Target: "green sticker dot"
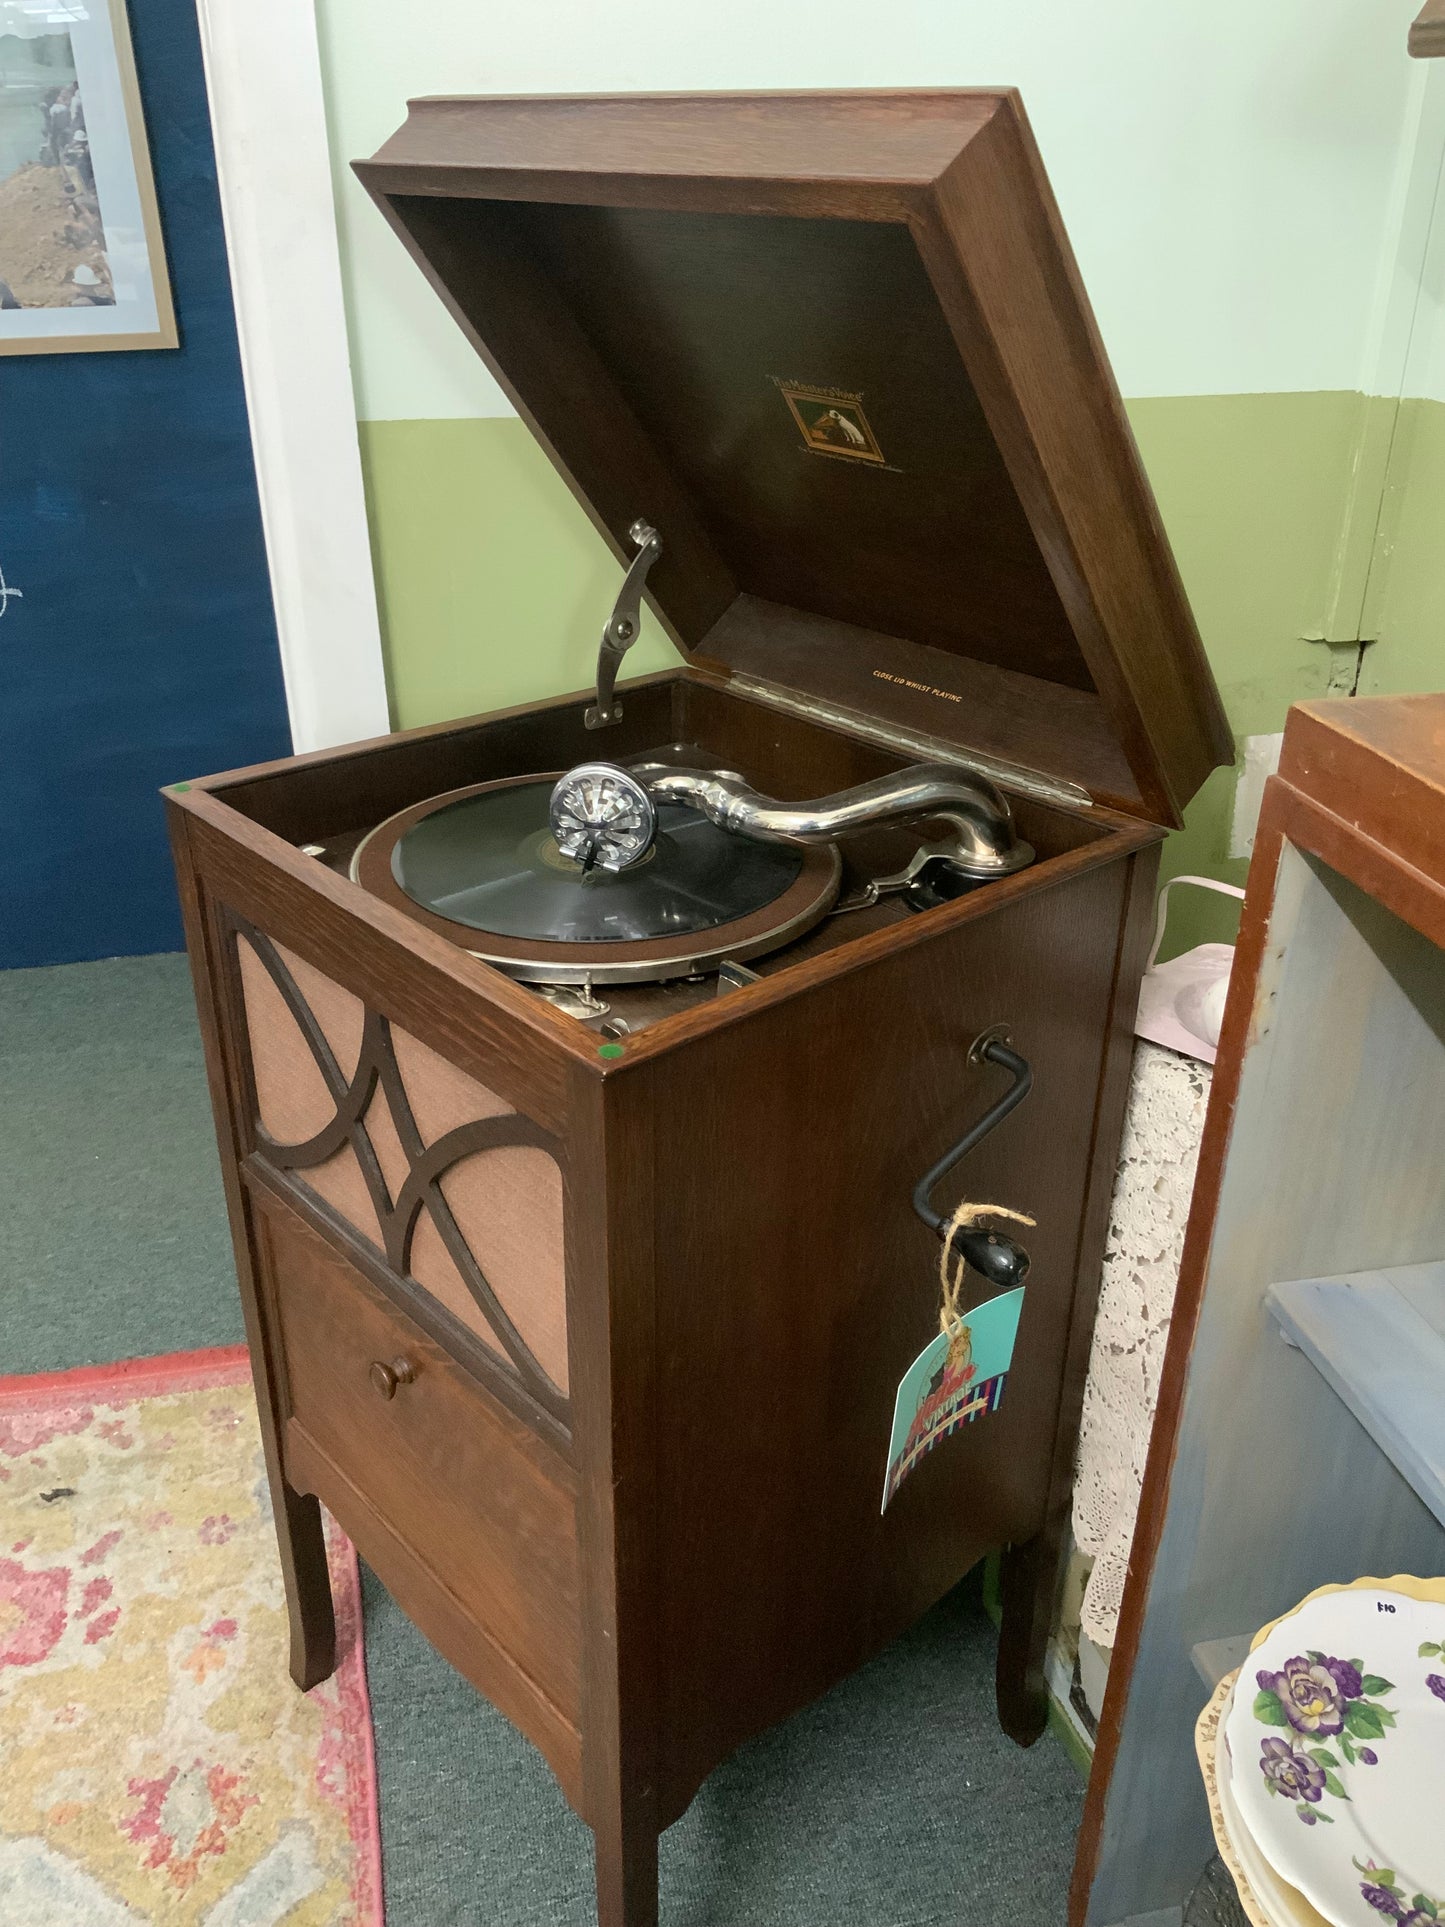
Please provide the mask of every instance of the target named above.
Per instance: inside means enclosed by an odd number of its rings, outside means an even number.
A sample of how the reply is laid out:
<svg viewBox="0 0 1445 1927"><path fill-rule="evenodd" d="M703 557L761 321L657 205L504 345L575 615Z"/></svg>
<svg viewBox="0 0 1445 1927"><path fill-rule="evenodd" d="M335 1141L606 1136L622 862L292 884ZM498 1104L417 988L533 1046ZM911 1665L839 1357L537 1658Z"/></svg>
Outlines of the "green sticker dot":
<svg viewBox="0 0 1445 1927"><path fill-rule="evenodd" d="M174 792L181 793L190 791L191 786L190 782L179 782L171 786Z"/></svg>
<svg viewBox="0 0 1445 1927"><path fill-rule="evenodd" d="M598 1056L607 1059L616 1059L625 1056L625 1047L619 1043L606 1043L598 1046Z"/></svg>

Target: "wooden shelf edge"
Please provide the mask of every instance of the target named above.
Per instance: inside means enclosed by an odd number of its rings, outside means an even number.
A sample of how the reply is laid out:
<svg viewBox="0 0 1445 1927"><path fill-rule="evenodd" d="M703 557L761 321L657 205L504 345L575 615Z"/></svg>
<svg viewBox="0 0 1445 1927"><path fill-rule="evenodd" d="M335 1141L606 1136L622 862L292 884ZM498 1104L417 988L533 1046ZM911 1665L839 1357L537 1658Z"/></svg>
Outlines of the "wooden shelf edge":
<svg viewBox="0 0 1445 1927"><path fill-rule="evenodd" d="M1439 1521L1445 1526L1445 1404L1439 1390L1445 1379L1445 1263L1430 1263L1278 1284L1270 1288L1264 1303L1289 1341L1301 1349L1344 1404Z"/></svg>
<svg viewBox="0 0 1445 1927"><path fill-rule="evenodd" d="M1426 0L1426 3L1409 30L1408 51L1414 58L1445 57L1445 0Z"/></svg>

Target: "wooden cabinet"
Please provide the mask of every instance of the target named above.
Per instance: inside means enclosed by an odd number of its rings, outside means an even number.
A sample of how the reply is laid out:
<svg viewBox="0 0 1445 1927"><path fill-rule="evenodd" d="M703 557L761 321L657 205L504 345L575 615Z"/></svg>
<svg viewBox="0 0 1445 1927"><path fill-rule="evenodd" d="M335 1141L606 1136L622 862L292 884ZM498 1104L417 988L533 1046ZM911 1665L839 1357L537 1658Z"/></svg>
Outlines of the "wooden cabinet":
<svg viewBox="0 0 1445 1927"><path fill-rule="evenodd" d="M321 1678L333 1659L316 1500L324 1499L416 1623L542 1750L595 1835L604 1927L656 1920L656 1841L718 1760L867 1660L994 1548L1005 1548L999 1714L1021 1742L1042 1730L1042 1675L1160 837L1229 740L1025 122L1009 94L424 103L363 176L621 557L640 516L664 532L652 600L688 665L624 687L621 719L592 731L577 696L179 786L168 795L291 1606L297 1680ZM681 752L787 800L829 795L928 758L984 768L1007 790L1031 866L915 915L898 896L821 921L720 996L717 975L607 987L626 1028L610 1039L350 875L351 853L381 821L455 787ZM1001 1093L999 1070L970 1061L973 1041L1002 1023L1034 1070L1033 1092L962 1166L955 1184L1036 1216L1022 1324L1003 1404L930 1455L880 1511L896 1385L938 1326L938 1241L912 1212L914 1184ZM920 838L894 824L844 846L864 872L905 863ZM856 424L846 452L809 441L806 383Z"/></svg>
<svg viewBox="0 0 1445 1927"><path fill-rule="evenodd" d="M1445 695L1309 703L1290 712L1279 773L1266 789L1206 1127L1156 1421L1076 1873L1073 1919L1090 1927L1175 1922L1214 1846L1193 1753L1193 1723L1214 1682L1244 1659L1251 1634L1322 1584L1445 1570L1445 1436L1440 1417L1445 1362L1445 816Z"/></svg>

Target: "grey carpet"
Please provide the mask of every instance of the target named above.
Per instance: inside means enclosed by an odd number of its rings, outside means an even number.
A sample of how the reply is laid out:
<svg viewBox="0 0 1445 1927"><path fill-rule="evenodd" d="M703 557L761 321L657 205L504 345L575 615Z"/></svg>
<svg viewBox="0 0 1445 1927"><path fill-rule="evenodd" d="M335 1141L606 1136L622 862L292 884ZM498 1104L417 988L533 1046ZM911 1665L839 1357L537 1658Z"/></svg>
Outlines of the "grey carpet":
<svg viewBox="0 0 1445 1927"><path fill-rule="evenodd" d="M993 1631L970 1581L867 1669L718 1769L662 1845L663 1918L668 1927L1041 1927L1060 1922L1082 1797L1082 1781L1051 1735L1025 1754L1001 1737L992 1714ZM35 1371L235 1341L242 1336L200 1050L184 959L162 956L0 974L0 1372ZM367 1653L376 1729L389 1927L583 1927L592 1920L590 1840L534 1751L433 1652L366 1572Z"/></svg>

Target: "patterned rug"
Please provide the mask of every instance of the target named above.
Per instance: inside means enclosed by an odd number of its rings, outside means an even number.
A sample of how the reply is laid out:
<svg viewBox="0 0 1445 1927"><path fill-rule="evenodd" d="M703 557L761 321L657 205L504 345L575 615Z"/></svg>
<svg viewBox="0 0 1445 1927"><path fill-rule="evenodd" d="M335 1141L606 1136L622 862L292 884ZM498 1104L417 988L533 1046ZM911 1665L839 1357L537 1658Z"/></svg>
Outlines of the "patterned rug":
<svg viewBox="0 0 1445 1927"><path fill-rule="evenodd" d="M380 1927L382 1912L376 1784L355 1551L327 1521L341 1660L335 1677L303 1697L288 1680L286 1619L250 1376L241 1347L0 1382L0 1921L20 1927Z"/></svg>

